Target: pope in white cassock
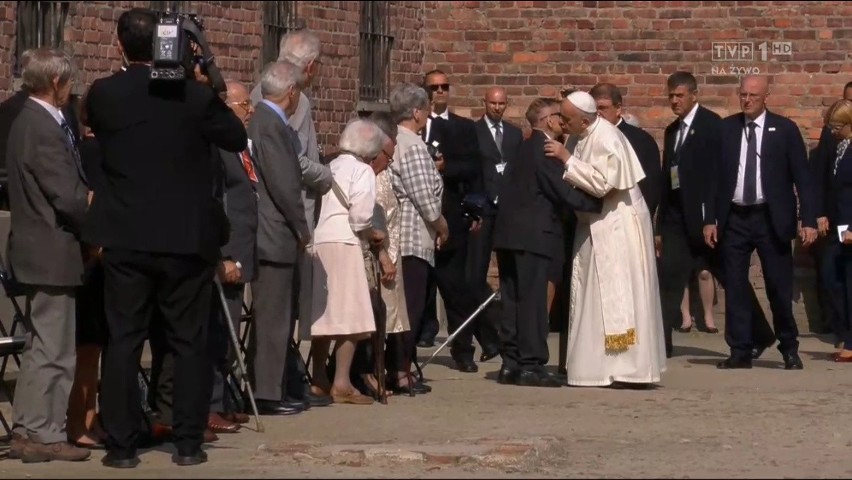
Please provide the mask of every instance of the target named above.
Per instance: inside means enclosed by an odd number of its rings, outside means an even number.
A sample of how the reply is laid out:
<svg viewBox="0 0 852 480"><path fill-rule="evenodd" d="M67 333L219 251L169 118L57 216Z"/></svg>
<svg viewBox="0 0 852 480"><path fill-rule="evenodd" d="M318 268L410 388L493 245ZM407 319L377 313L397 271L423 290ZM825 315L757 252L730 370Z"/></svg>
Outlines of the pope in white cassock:
<svg viewBox="0 0 852 480"><path fill-rule="evenodd" d="M587 92L573 92L561 104L561 117L564 129L574 137L567 145L577 144L572 154L559 142L549 141L545 147L547 153L562 160L566 166L563 179L575 187L604 200L601 214L577 213L578 223L574 246L573 270L570 289L570 322L567 365L567 384L574 386L607 386L617 382L639 384L658 383L665 368L666 360L663 327L651 217L638 185L645 175L634 151L619 129L598 116L594 99Z"/></svg>

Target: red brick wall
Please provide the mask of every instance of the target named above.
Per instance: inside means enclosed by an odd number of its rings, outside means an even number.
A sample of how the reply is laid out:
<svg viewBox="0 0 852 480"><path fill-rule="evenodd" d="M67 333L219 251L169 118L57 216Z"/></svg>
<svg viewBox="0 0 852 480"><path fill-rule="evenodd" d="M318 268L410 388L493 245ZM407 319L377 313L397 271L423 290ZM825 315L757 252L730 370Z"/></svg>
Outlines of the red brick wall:
<svg viewBox="0 0 852 480"><path fill-rule="evenodd" d="M358 100L359 56L359 2L335 1L298 1L297 16L305 21L306 26L319 34L323 44L323 66L312 92L316 102L315 118L320 142L327 147L334 145L345 122L354 115ZM261 68L261 55L263 23L261 2L192 1L190 11L200 14L205 23L206 34L224 76L250 83L255 81ZM117 19L124 10L136 6L149 7L151 2L143 1L71 2L65 29L66 48L74 54L81 72L78 78L81 93L96 79L121 67L114 33ZM421 41L423 2L393 2L391 13L392 33L395 37L391 68L393 83L419 78L423 54ZM16 1L0 1L0 101L13 92L12 59L15 42Z"/></svg>
<svg viewBox="0 0 852 480"><path fill-rule="evenodd" d="M723 41L761 42L792 41L792 57L768 57L769 61L737 62L732 65L757 68L774 76L769 108L796 121L809 141L818 139L822 111L842 94L842 86L852 78L852 5L839 1L809 2L685 2L639 1L633 2L591 1L558 2L550 1L457 1L453 2L427 2L424 69L441 68L450 73L454 87L452 104L458 114L479 117L483 112L481 98L486 87L496 84L506 87L511 98L507 117L525 126L522 116L532 97L555 95L560 84L571 84L587 90L597 82L610 81L623 88L626 109L640 118L641 124L660 140L663 128L674 118L665 99L665 77L679 69L689 70L699 79L700 101L723 116L739 111L736 93L737 77L712 74L712 67L729 69L733 62L713 62L712 43Z"/></svg>

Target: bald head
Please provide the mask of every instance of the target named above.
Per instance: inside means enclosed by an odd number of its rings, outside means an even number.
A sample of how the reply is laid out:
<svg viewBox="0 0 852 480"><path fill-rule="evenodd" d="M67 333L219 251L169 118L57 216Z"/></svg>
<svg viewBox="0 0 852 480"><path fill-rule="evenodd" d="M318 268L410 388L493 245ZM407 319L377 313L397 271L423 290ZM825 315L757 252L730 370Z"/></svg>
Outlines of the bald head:
<svg viewBox="0 0 852 480"><path fill-rule="evenodd" d="M504 88L495 86L490 88L486 91L484 96L485 114L491 121L496 123L501 121L508 103L507 95Z"/></svg>
<svg viewBox="0 0 852 480"><path fill-rule="evenodd" d="M247 87L240 82L234 81L228 81L226 84L226 103L243 123L246 127L255 109L254 108L250 99L250 93Z"/></svg>
<svg viewBox="0 0 852 480"><path fill-rule="evenodd" d="M746 117L753 120L759 117L765 110L765 103L769 93L769 80L767 77L758 75L748 75L743 77L740 83L739 96L741 108Z"/></svg>

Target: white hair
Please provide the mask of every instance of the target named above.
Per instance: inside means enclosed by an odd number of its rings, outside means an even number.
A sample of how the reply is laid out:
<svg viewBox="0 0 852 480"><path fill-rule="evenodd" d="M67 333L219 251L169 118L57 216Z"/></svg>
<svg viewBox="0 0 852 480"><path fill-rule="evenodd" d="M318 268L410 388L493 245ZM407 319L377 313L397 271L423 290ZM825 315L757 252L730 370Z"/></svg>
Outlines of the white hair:
<svg viewBox="0 0 852 480"><path fill-rule="evenodd" d="M22 56L23 70L21 75L23 87L28 93L41 94L51 91L53 87L53 80L57 79L60 86L67 85L74 74L74 67L70 55L60 49L44 47L24 52Z"/></svg>
<svg viewBox="0 0 852 480"><path fill-rule="evenodd" d="M277 97L282 95L295 85L301 85L304 79L304 73L298 66L288 61L271 62L264 70L261 75L261 93L264 98L272 96Z"/></svg>
<svg viewBox="0 0 852 480"><path fill-rule="evenodd" d="M302 29L287 34L281 39L280 46L279 61L286 60L296 65L302 69L306 68L309 63L317 58L320 54L320 41L317 35L307 29Z"/></svg>
<svg viewBox="0 0 852 480"><path fill-rule="evenodd" d="M382 149L388 140L388 138L374 122L363 119L357 119L352 121L346 126L341 135L338 143L339 149L356 155L365 160L369 161L376 157Z"/></svg>
<svg viewBox="0 0 852 480"><path fill-rule="evenodd" d="M622 115L623 120L627 123L633 126L638 127L640 126L640 123L638 117L629 113L626 113Z"/></svg>
<svg viewBox="0 0 852 480"><path fill-rule="evenodd" d="M429 110L429 97L426 91L422 87L412 83L404 83L394 87L389 96L390 107L392 116L397 123L414 118L414 109Z"/></svg>

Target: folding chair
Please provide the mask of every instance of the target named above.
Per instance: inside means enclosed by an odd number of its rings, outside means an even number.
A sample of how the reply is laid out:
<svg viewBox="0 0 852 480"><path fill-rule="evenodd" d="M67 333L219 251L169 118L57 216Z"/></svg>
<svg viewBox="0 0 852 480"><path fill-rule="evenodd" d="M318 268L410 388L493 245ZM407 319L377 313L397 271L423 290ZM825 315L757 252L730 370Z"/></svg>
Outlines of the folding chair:
<svg viewBox="0 0 852 480"><path fill-rule="evenodd" d="M0 281L7 297L14 308L14 315L9 332L0 320L0 359L0 389L6 397L11 405L13 401L12 392L7 388L5 376L8 365L9 356L13 359L18 367L20 367L20 356L23 352L26 341L26 333L27 329L24 314L16 298L26 295L23 287L5 270L2 256L0 256ZM7 435L11 435L11 430L5 418L0 412L0 422ZM17 331L20 326L20 333L16 335Z"/></svg>

